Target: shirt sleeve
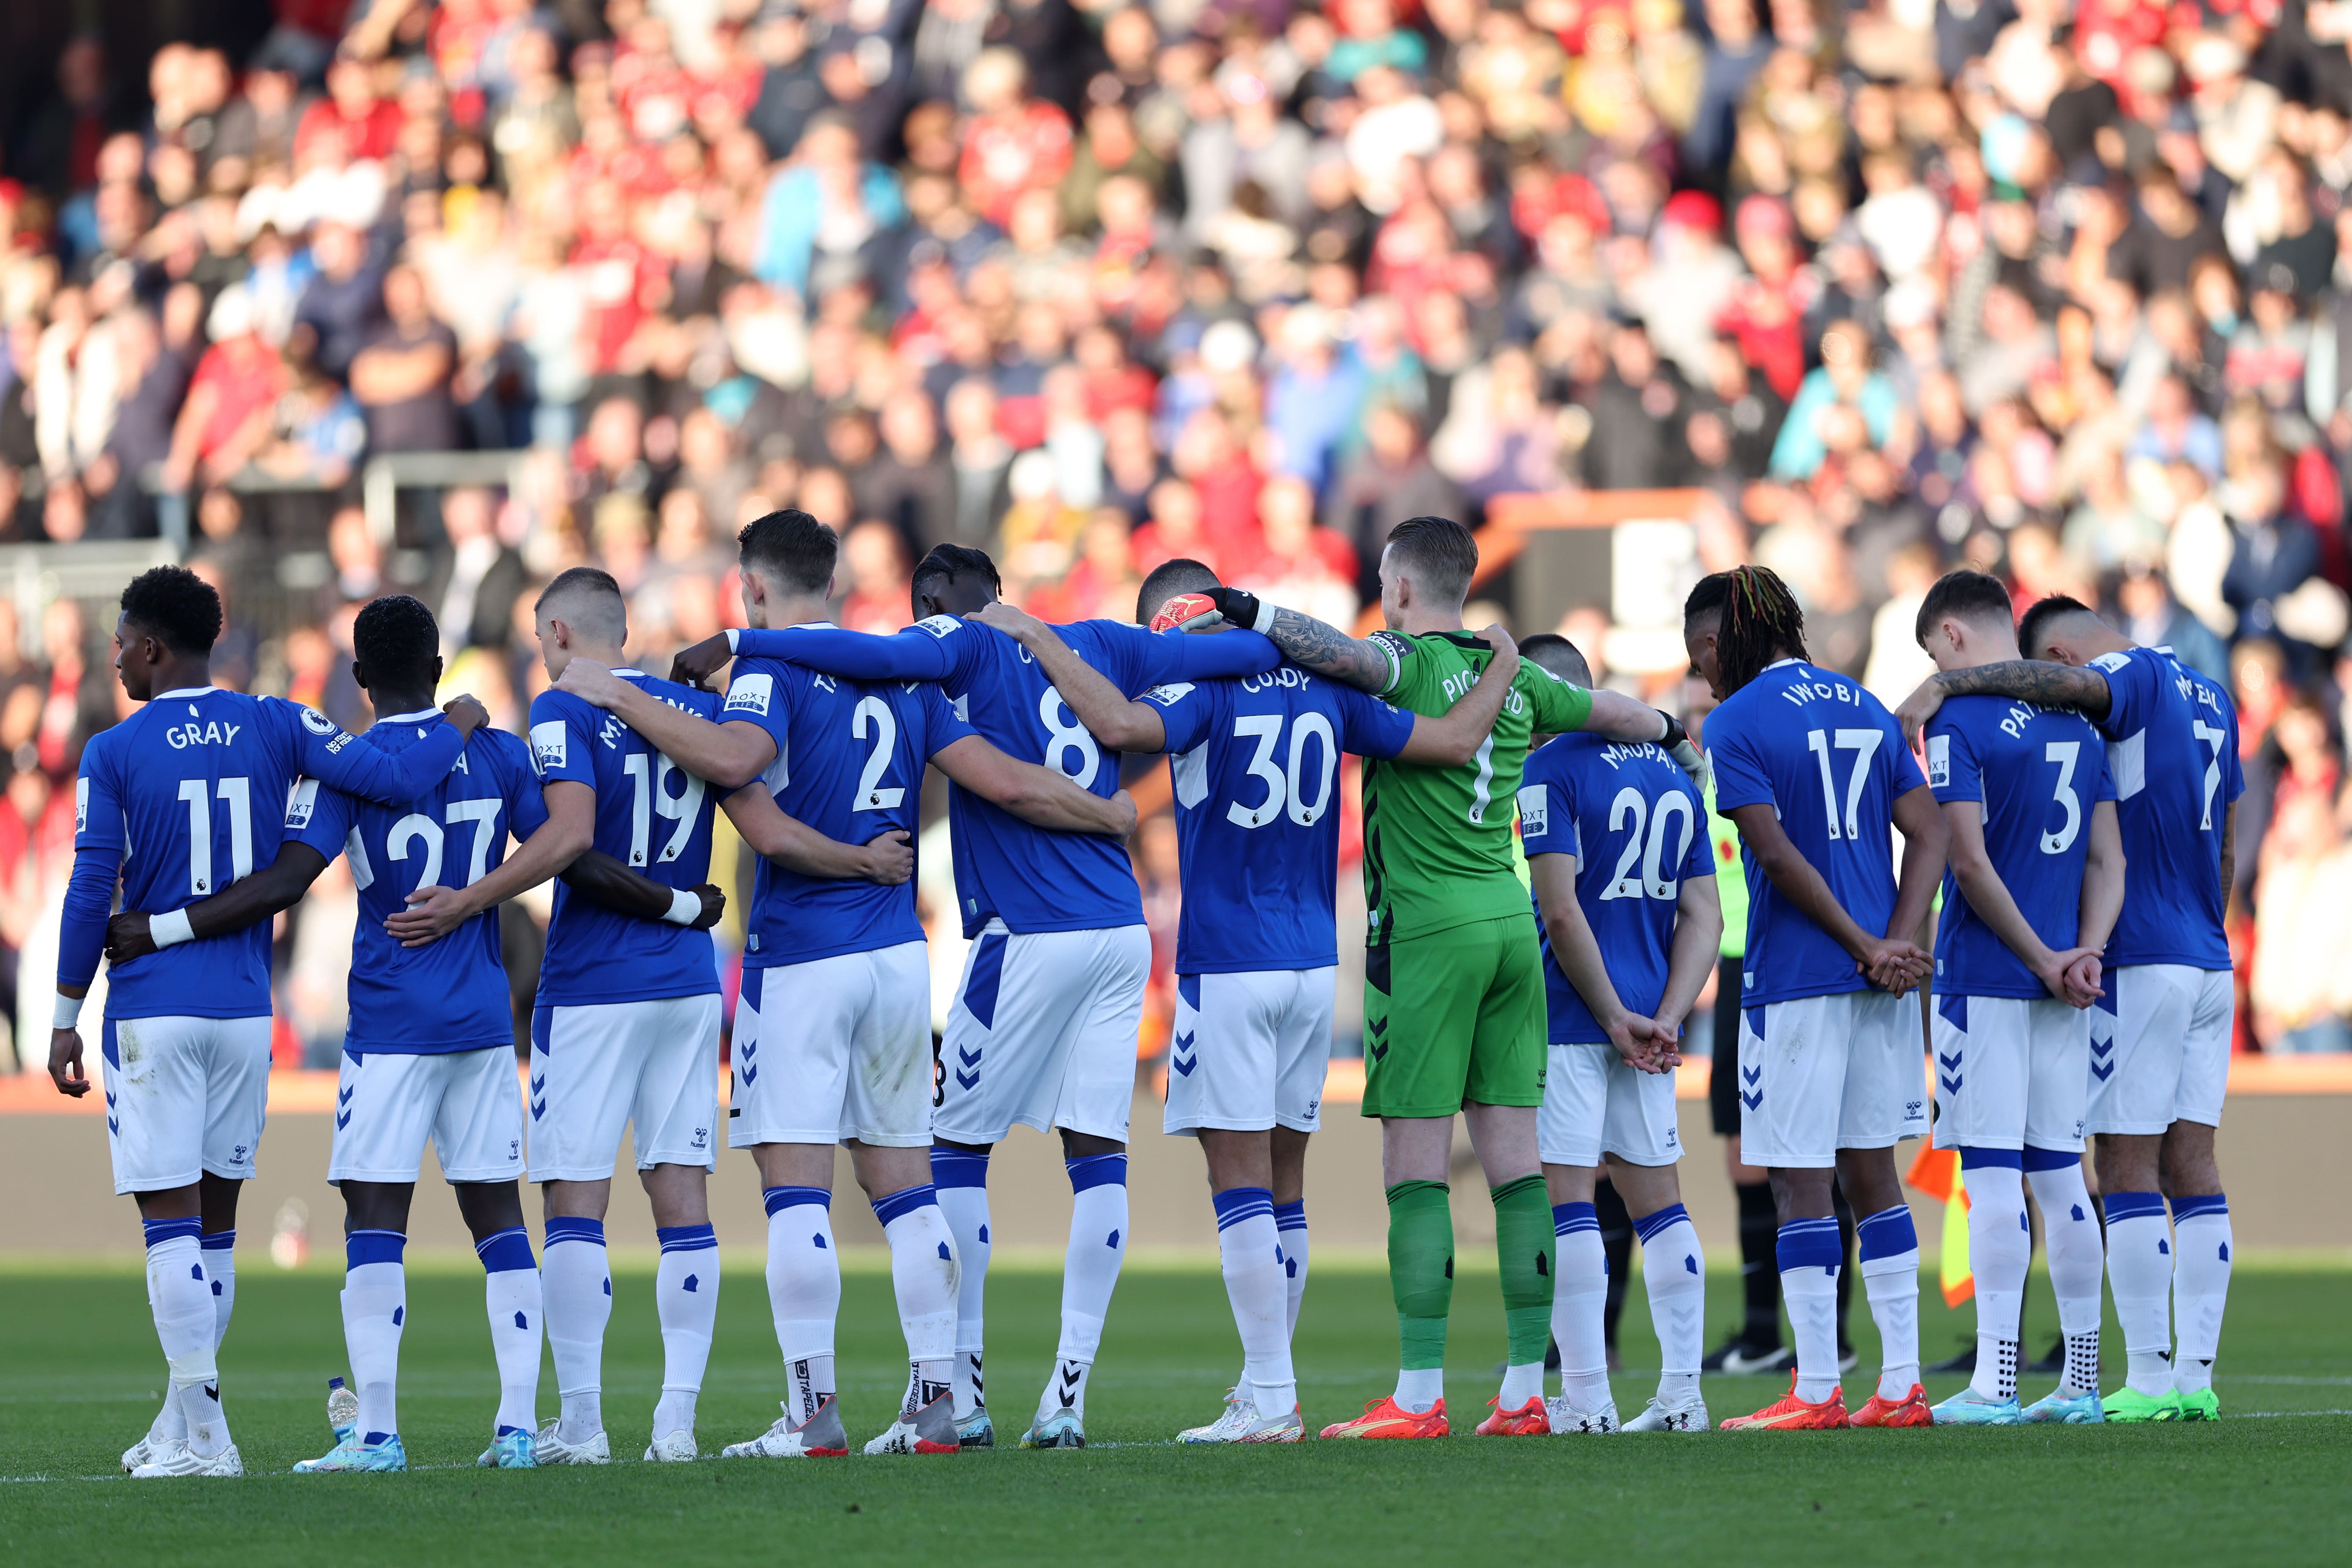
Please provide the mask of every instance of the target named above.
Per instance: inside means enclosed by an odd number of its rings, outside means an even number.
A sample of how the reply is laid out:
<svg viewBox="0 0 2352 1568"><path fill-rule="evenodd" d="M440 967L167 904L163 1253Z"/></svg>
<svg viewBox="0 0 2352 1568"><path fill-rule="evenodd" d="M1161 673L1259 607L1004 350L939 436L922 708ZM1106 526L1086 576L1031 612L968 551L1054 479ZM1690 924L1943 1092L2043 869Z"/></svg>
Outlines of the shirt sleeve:
<svg viewBox="0 0 2352 1568"><path fill-rule="evenodd" d="M344 852L346 840L356 817L355 801L343 792L323 785L317 778L306 777L298 779L289 796L285 826L286 841L305 844L331 862Z"/></svg>
<svg viewBox="0 0 2352 1568"><path fill-rule="evenodd" d="M1704 733L1707 742L1706 753L1716 786L1717 812L1727 817L1733 811L1749 805L1776 804L1769 772L1754 743L1735 722L1727 722L1724 710L1719 708L1708 718Z"/></svg>
<svg viewBox="0 0 2352 1568"><path fill-rule="evenodd" d="M111 761L111 749L94 742L85 748L77 784L76 854L61 912L58 970L58 986L86 989L94 978L102 954L107 925L128 832Z"/></svg>
<svg viewBox="0 0 2352 1568"><path fill-rule="evenodd" d="M760 667L770 660L739 662L716 721L722 723L742 721L756 725L770 735L781 755L785 753L792 715L792 681L779 679L779 671Z"/></svg>
<svg viewBox="0 0 2352 1568"><path fill-rule="evenodd" d="M1193 635L1179 632L1154 634L1137 626L1156 657L1168 662L1164 671L1146 671L1161 675L1150 684L1160 684L1164 679L1195 680L1208 678L1248 676L1267 673L1281 664L1282 655L1268 637L1244 628L1233 628L1213 635Z"/></svg>
<svg viewBox="0 0 2352 1568"><path fill-rule="evenodd" d="M1540 854L1563 854L1580 857L1581 852L1572 798L1557 768L1548 765L1530 769L1517 794L1522 853L1530 859Z"/></svg>
<svg viewBox="0 0 2352 1568"><path fill-rule="evenodd" d="M735 635L737 655L793 663L841 678L865 679L941 679L955 668L960 649L982 634L958 617L939 615L887 637L830 627L798 627L778 630L743 629Z"/></svg>
<svg viewBox="0 0 2352 1568"><path fill-rule="evenodd" d="M1680 866L1678 877L1682 879L1707 878L1715 876L1715 845L1706 806L1696 787L1685 783L1685 791L1695 808L1692 835Z"/></svg>
<svg viewBox="0 0 2352 1568"><path fill-rule="evenodd" d="M1513 688L1528 700L1532 711L1534 731L1540 733L1561 733L1582 730L1592 710L1592 694L1589 689L1565 682L1530 660L1523 660Z"/></svg>
<svg viewBox="0 0 2352 1568"><path fill-rule="evenodd" d="M1926 737L1927 781L1938 803L1979 802L1983 799L1981 766L1967 731L1958 724L1947 722L1941 711L1927 727Z"/></svg>
<svg viewBox="0 0 2352 1568"><path fill-rule="evenodd" d="M1139 699L1160 711L1165 736L1163 751L1174 756L1191 752L1211 734L1215 726L1218 707L1213 689L1192 682L1174 682L1151 688Z"/></svg>
<svg viewBox="0 0 2352 1568"><path fill-rule="evenodd" d="M543 692L532 701L530 716L532 766L541 784L560 781L577 782L594 789L596 783L592 748L594 732L582 705L560 693Z"/></svg>
<svg viewBox="0 0 2352 1568"><path fill-rule="evenodd" d="M913 695L923 719L925 738L923 754L927 757L933 756L962 739L979 732L958 715L952 704L936 684L924 684Z"/></svg>
<svg viewBox="0 0 2352 1568"><path fill-rule="evenodd" d="M2118 650L2091 660L2087 668L2097 670L2107 683L2110 698L2109 710L2104 719L2094 721L2108 740L2123 740L2145 727L2157 689L2158 675L2153 658L2134 658L2131 650Z"/></svg>
<svg viewBox="0 0 2352 1568"><path fill-rule="evenodd" d="M1342 749L1359 755L1381 759L1396 757L1410 742L1417 717L1346 684L1333 681L1332 688L1338 692L1343 728Z"/></svg>
<svg viewBox="0 0 2352 1568"><path fill-rule="evenodd" d="M427 792L447 774L465 748L466 739L452 723L436 724L424 740L395 755L364 744L315 710L276 698L268 700L296 739L298 772L350 793L383 805L402 805Z"/></svg>
<svg viewBox="0 0 2352 1568"><path fill-rule="evenodd" d="M1907 743L1899 722L1891 713L1882 710L1878 722L1884 739L1874 763L1882 769L1889 804L1905 795L1927 784L1927 778Z"/></svg>
<svg viewBox="0 0 2352 1568"><path fill-rule="evenodd" d="M1443 691L1443 676L1422 653L1413 638L1386 629L1373 633L1367 640L1384 654L1390 666L1387 680L1377 694L1403 709L1417 712L1442 712L1446 705Z"/></svg>
<svg viewBox="0 0 2352 1568"><path fill-rule="evenodd" d="M525 750L519 746L505 749L507 805L510 836L518 842L528 839L547 823L550 815L545 805L543 792Z"/></svg>
<svg viewBox="0 0 2352 1568"><path fill-rule="evenodd" d="M2095 803L2119 800L2119 796L2113 772L2107 764L2105 746L2094 731L2084 748L2084 765L2095 772L2095 779L2092 782L2091 797Z"/></svg>

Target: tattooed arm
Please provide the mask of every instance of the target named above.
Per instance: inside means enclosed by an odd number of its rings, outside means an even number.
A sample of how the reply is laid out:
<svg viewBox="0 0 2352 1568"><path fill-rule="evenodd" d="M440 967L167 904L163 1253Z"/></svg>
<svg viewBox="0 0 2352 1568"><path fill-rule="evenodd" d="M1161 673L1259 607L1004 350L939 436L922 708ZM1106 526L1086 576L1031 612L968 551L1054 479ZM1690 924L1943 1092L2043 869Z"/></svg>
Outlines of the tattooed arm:
<svg viewBox="0 0 2352 1568"><path fill-rule="evenodd" d="M2077 710L2094 721L2104 720L2112 709L2112 692L2105 677L2097 670L2049 661L2020 659L1938 673L1926 679L1896 710L1908 742L1916 749L1923 728L1948 697L1987 694L2016 698L2045 708Z"/></svg>
<svg viewBox="0 0 2352 1568"><path fill-rule="evenodd" d="M1389 654L1372 640L1350 637L1321 621L1289 609L1273 607L1258 627L1294 663L1374 695L1380 695L1392 680L1395 666Z"/></svg>

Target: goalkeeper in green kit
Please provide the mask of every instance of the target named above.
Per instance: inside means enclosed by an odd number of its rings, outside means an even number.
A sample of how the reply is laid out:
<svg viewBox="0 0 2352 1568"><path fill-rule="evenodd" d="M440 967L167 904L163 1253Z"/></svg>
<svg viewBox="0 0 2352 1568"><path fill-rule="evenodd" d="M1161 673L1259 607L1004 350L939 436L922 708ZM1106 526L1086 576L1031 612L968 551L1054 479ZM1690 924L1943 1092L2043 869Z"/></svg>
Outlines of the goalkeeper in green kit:
<svg viewBox="0 0 2352 1568"><path fill-rule="evenodd" d="M1381 1118L1391 1282L1400 1317L1402 1367L1394 1395L1372 1402L1361 1417L1324 1429L1327 1439L1445 1436L1443 1365L1454 1268L1448 1179L1453 1115L1464 1113L1494 1202L1509 1352L1501 1392L1480 1434L1534 1435L1548 1431L1541 1394L1552 1300L1554 1234L1536 1144L1546 1059L1546 1002L1538 935L1528 893L1514 871L1513 822L1530 735L1587 730L1618 741L1663 744L1703 784L1704 763L1676 720L1615 692L1570 687L1528 661L1521 665L1490 737L1469 763L1450 767L1369 760L1364 764L1363 865L1369 919L1365 1008L1366 1084L1362 1113ZM1416 517L1391 531L1380 566L1384 630L1362 640L1232 588L1200 595L1199 611L1267 635L1294 663L1420 713L1440 715L1474 683L1496 651L1464 630L1463 607L1478 560L1470 531L1445 518Z"/></svg>

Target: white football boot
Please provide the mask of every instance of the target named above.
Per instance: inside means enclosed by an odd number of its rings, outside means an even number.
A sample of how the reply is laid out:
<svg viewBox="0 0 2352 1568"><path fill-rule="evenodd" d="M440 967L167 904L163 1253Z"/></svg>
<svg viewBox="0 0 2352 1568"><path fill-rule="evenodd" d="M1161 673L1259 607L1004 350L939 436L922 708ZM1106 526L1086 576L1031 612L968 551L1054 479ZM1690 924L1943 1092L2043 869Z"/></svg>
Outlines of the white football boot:
<svg viewBox="0 0 2352 1568"><path fill-rule="evenodd" d="M1178 1441L1189 1445L1292 1443L1303 1441L1306 1435L1300 1413L1296 1405L1286 1415L1271 1418L1259 1417L1255 1398L1237 1389L1229 1392L1224 1411L1215 1422L1180 1432Z"/></svg>
<svg viewBox="0 0 2352 1568"><path fill-rule="evenodd" d="M643 1456L645 1462L692 1462L699 1458L698 1447L695 1436L690 1430L681 1429L655 1436Z"/></svg>
<svg viewBox="0 0 2352 1568"><path fill-rule="evenodd" d="M1567 1395L1546 1397L1544 1405L1550 1433L1554 1435L1599 1435L1614 1434L1621 1428L1613 1400L1590 1411L1579 1409Z"/></svg>
<svg viewBox="0 0 2352 1568"><path fill-rule="evenodd" d="M845 1457L848 1452L847 1436L839 1416L836 1398L828 1394L806 1422L793 1425L788 1413L757 1438L724 1447L721 1458L790 1458L806 1457Z"/></svg>
<svg viewBox="0 0 2352 1568"><path fill-rule="evenodd" d="M1709 1415L1703 1399L1694 1396L1685 1403L1670 1405L1653 1396L1642 1412L1623 1424L1622 1430L1628 1432L1668 1431L1684 1432L1703 1432L1711 1429Z"/></svg>
<svg viewBox="0 0 2352 1568"><path fill-rule="evenodd" d="M538 1467L563 1465L601 1466L610 1462L611 1455L608 1435L601 1428L587 1439L575 1443L563 1441L559 1436L560 1419L551 1419L536 1434L534 1441L535 1462Z"/></svg>
<svg viewBox="0 0 2352 1568"><path fill-rule="evenodd" d="M239 1452L234 1443L227 1444L213 1456L199 1456L183 1440L171 1444L163 1451L131 1472L134 1479L165 1479L178 1477L236 1477L244 1475Z"/></svg>
<svg viewBox="0 0 2352 1568"><path fill-rule="evenodd" d="M911 1417L901 1415L892 1426L864 1446L864 1453L870 1456L891 1454L953 1454L961 1451L961 1442L953 1415L951 1393L943 1392L916 1411Z"/></svg>

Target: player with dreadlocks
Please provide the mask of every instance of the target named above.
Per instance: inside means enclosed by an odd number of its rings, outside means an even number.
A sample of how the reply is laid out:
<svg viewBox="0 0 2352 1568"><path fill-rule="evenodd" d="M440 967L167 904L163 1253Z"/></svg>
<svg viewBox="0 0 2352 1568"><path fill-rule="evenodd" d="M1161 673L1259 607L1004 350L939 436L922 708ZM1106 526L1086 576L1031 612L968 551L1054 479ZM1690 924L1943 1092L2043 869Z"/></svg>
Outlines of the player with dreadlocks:
<svg viewBox="0 0 2352 1568"><path fill-rule="evenodd" d="M1896 1174L1893 1145L1927 1131L1920 1045L1899 998L1928 977L1932 960L1915 942L1943 870L1949 830L1891 714L1855 681L1807 662L1801 611L1780 577L1764 568L1742 567L1702 579L1685 604L1685 640L1694 666L1721 701L1705 728L1720 810L1741 833L1750 899L1738 1058L1743 1162L1768 1167L1780 1222L1776 1252L1798 1357L1790 1394L1752 1415L1722 1422L1727 1430L1932 1425L1917 1371L1917 1244ZM1849 1418L1838 1376L1835 1293L1843 1258L1832 1206L1833 1175L1859 1212L1861 1273L1883 1343L1882 1373L1872 1398ZM1889 826L1902 829L1906 847L1898 887Z"/></svg>

